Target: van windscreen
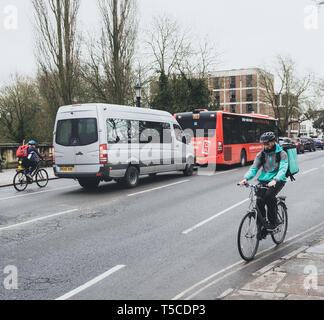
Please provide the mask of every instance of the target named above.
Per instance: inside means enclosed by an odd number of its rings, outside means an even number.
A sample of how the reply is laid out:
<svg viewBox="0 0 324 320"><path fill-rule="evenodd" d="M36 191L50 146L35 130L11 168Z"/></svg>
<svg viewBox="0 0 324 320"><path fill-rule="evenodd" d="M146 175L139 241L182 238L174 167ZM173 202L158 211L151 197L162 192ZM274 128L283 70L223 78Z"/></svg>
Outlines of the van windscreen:
<svg viewBox="0 0 324 320"><path fill-rule="evenodd" d="M64 146L83 146L92 144L98 141L97 119L93 118L84 118L80 119L59 120L57 124L56 135L56 144Z"/></svg>

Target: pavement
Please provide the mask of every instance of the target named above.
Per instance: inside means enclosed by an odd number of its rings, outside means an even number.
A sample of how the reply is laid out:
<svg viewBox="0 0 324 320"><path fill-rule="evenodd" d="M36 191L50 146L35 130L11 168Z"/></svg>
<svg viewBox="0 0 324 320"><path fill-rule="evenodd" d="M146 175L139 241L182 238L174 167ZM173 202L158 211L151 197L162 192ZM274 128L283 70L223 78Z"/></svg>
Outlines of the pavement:
<svg viewBox="0 0 324 320"><path fill-rule="evenodd" d="M311 245L302 247L264 267L253 274L253 279L238 288L226 290L219 298L219 300L324 300L324 236L314 241Z"/></svg>
<svg viewBox="0 0 324 320"><path fill-rule="evenodd" d="M16 173L16 169L7 169L9 170L4 170L1 172L0 173L0 188L2 187L6 187L14 185L13 184L13 179ZM43 168L47 171L50 180L55 179L54 173L52 168Z"/></svg>

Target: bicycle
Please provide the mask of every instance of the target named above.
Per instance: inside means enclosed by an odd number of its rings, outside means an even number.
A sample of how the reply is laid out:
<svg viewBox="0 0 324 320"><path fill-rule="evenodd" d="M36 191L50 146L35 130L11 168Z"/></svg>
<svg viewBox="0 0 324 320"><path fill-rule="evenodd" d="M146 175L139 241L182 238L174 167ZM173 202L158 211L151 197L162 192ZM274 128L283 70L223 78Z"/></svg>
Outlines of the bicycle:
<svg viewBox="0 0 324 320"><path fill-rule="evenodd" d="M49 179L48 174L46 170L39 167L40 163L40 161L37 165L36 168L32 173L31 175L33 179L32 180L27 177L27 174L29 170L27 168L23 169L22 166L22 161L19 161L19 166L17 170L17 172L13 180L13 184L15 189L19 192L26 190L26 189L29 184L33 184L34 180L34 177L36 183L40 188L44 188L47 186Z"/></svg>
<svg viewBox="0 0 324 320"><path fill-rule="evenodd" d="M238 233L238 248L240 255L245 261L249 262L253 260L257 252L260 241L266 239L269 234L271 235L273 241L277 246L284 242L286 236L288 225L288 215L286 203L286 197L282 196L276 197L277 201L276 211L277 219L279 223L275 230L270 232L266 229L269 222L268 215L268 208L266 211L266 216L263 217L257 203L258 197L258 191L261 189L268 189L268 187L246 184L245 186L251 189L249 197L251 201L250 203L249 212L244 217L241 222Z"/></svg>

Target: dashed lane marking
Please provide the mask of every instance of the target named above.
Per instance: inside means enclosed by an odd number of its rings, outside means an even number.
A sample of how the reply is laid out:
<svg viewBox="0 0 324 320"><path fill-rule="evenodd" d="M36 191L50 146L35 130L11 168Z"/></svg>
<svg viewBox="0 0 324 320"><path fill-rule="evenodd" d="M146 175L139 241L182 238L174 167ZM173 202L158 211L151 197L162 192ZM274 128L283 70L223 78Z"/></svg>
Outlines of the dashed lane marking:
<svg viewBox="0 0 324 320"><path fill-rule="evenodd" d="M75 289L56 299L54 300L66 300L76 295L94 285L98 283L111 275L127 266L123 265L118 265L113 268L102 274L90 281L79 287Z"/></svg>
<svg viewBox="0 0 324 320"><path fill-rule="evenodd" d="M71 210L70 210L46 216L37 218L23 222L8 226L0 228L0 232L21 227L29 224L45 220L71 213L73 213L80 210L76 209L73 209Z"/></svg>

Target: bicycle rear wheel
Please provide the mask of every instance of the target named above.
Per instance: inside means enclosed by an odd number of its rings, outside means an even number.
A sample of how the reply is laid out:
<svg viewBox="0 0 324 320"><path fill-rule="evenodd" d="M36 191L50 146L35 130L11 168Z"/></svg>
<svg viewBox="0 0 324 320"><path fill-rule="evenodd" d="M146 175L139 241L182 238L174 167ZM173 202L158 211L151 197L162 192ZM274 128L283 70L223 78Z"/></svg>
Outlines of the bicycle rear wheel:
<svg viewBox="0 0 324 320"><path fill-rule="evenodd" d="M47 186L48 182L48 174L46 170L42 169L39 169L36 175L36 181L37 185L41 188L45 188Z"/></svg>
<svg viewBox="0 0 324 320"><path fill-rule="evenodd" d="M13 181L14 187L18 192L22 192L23 191L27 188L28 184L28 180L26 175L24 171L19 171L15 176Z"/></svg>
<svg viewBox="0 0 324 320"><path fill-rule="evenodd" d="M255 211L250 212L243 218L239 228L238 235L238 248L240 255L245 261L249 262L253 260L257 252L259 245L259 236L258 238L259 228L257 222L257 212Z"/></svg>
<svg viewBox="0 0 324 320"><path fill-rule="evenodd" d="M286 236L288 225L288 217L287 210L286 206L282 203L279 203L278 206L278 210L277 215L278 219L280 222L280 224L275 232L271 234L272 240L273 240L275 244L279 245L284 242Z"/></svg>

